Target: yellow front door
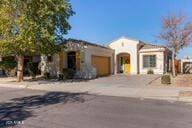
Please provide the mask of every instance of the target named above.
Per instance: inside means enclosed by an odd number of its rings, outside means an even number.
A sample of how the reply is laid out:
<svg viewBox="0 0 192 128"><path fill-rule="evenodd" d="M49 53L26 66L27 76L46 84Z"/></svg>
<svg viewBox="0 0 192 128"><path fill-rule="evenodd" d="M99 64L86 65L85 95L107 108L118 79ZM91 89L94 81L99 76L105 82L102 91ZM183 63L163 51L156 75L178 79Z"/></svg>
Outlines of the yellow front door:
<svg viewBox="0 0 192 128"><path fill-rule="evenodd" d="M130 58L128 56L124 56L123 59L124 74L125 73L130 73Z"/></svg>

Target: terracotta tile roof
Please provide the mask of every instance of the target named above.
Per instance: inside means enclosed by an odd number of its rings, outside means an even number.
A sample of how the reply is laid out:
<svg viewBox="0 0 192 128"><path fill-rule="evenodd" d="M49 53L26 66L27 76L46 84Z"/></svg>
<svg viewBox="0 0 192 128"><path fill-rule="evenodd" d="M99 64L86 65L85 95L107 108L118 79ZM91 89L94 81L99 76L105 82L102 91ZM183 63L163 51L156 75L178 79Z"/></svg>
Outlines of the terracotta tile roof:
<svg viewBox="0 0 192 128"><path fill-rule="evenodd" d="M70 42L70 41L74 43L79 43L85 45L89 45L102 48L108 49L112 50L112 49L106 46L100 45L101 44L92 43L82 40L72 39L70 38L65 41L69 42Z"/></svg>

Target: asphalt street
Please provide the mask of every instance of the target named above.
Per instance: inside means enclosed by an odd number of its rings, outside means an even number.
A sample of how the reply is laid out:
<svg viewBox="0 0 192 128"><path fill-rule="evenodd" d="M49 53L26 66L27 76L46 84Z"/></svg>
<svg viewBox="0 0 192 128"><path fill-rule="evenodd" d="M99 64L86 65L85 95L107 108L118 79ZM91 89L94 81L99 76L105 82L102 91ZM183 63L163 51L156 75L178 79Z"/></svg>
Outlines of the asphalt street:
<svg viewBox="0 0 192 128"><path fill-rule="evenodd" d="M82 93L72 93L56 92L36 91L32 90L22 89L0 88L0 127L6 127L29 128L192 128L192 106L186 104L182 102L172 102L157 100L142 99L104 96L90 95Z"/></svg>

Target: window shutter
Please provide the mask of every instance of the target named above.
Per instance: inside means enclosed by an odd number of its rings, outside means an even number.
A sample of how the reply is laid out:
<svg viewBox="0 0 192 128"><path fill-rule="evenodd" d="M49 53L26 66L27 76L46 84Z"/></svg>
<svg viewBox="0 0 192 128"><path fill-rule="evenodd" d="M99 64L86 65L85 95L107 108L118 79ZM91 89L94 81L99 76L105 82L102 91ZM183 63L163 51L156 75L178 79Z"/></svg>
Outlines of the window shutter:
<svg viewBox="0 0 192 128"><path fill-rule="evenodd" d="M80 69L80 51L76 51L76 70L79 71Z"/></svg>

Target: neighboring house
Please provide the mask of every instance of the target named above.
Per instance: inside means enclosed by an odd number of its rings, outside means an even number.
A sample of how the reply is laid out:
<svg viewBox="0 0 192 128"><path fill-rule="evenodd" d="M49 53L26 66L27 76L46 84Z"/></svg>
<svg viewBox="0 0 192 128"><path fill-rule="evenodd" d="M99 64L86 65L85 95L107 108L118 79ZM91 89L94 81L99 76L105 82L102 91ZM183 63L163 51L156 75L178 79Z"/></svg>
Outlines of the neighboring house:
<svg viewBox="0 0 192 128"><path fill-rule="evenodd" d="M53 75L57 75L61 71L66 68L70 68L76 70L76 78L94 78L97 76L101 76L119 73L134 74L147 74L148 70L153 70L155 74L162 74L171 70L171 51L167 48L163 46L150 44L145 43L139 40L132 39L125 37L121 37L111 42L106 46L90 43L86 41L70 39L66 41L67 48L58 54L51 56L46 57L42 55L42 73L49 72Z"/></svg>
<svg viewBox="0 0 192 128"><path fill-rule="evenodd" d="M23 70L24 74L28 74L28 72L26 66L28 62L32 62L39 63L41 60L40 56L38 55L34 56L25 56L24 59L24 72ZM2 71L4 70L0 68L0 75L5 75L4 71ZM6 57L0 57L0 61L4 61L2 60ZM38 74L41 74L39 72L41 71L39 71Z"/></svg>
<svg viewBox="0 0 192 128"><path fill-rule="evenodd" d="M186 74L190 74L188 73L192 74L192 58L188 58L188 57L184 59L181 59L181 73Z"/></svg>

